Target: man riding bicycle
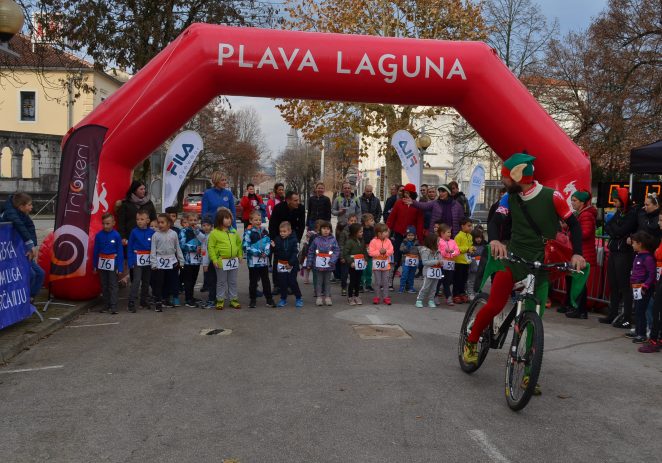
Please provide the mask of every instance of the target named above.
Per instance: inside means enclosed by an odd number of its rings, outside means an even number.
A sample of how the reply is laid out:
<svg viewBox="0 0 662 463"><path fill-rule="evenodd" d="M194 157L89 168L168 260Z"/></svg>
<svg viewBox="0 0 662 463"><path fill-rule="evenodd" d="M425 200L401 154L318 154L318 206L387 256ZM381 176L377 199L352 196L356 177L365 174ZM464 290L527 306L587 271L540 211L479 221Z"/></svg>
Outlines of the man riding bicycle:
<svg viewBox="0 0 662 463"><path fill-rule="evenodd" d="M499 236L498 230L503 220L510 215L512 223L511 240L507 246L496 239L489 242L492 258L503 259L507 257L509 251L528 261L543 261L545 256L545 239L554 239L560 228L560 220L564 220L568 226L573 252L571 260L572 267L577 270L583 269L586 264L582 254L581 226L563 197L558 191L543 186L533 179L535 157L522 153L516 153L503 163L502 180L508 191L502 198L493 219L488 224L488 232L490 236ZM489 298L477 314L463 351L463 359L466 364L478 365L478 353L477 344L483 331L504 308L511 294L514 283L525 278L530 270L522 264L503 260L505 269L497 272L491 286ZM549 285L547 272L540 272L535 281L535 296L540 302L541 317L547 300ZM534 229L539 228L542 238ZM532 220L537 227L530 226ZM526 310L536 310L532 306Z"/></svg>

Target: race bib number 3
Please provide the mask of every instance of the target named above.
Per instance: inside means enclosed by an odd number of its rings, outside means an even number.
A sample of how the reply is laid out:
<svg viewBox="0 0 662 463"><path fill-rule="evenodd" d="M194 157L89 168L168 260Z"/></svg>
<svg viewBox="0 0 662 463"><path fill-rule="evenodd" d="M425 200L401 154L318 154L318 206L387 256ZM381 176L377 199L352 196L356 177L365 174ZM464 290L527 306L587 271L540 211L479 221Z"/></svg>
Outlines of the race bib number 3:
<svg viewBox="0 0 662 463"><path fill-rule="evenodd" d="M116 254L99 254L98 269L102 270L111 271L115 271L115 260Z"/></svg>
<svg viewBox="0 0 662 463"><path fill-rule="evenodd" d="M366 268L366 261L364 255L360 254L358 255L354 255L352 256L354 261L354 269L358 271L363 270Z"/></svg>
<svg viewBox="0 0 662 463"><path fill-rule="evenodd" d="M289 262L285 260L278 260L277 265L277 272L280 273L287 273L291 270L288 269Z"/></svg>
<svg viewBox="0 0 662 463"><path fill-rule="evenodd" d="M329 269L330 265L331 255L326 253L319 253L316 255L315 266L316 268L325 269Z"/></svg>
<svg viewBox="0 0 662 463"><path fill-rule="evenodd" d="M137 251L136 254L136 264L141 267L144 266L149 266L151 263L150 256L150 252L148 251Z"/></svg>
<svg viewBox="0 0 662 463"><path fill-rule="evenodd" d="M443 277L442 267L433 266L428 268L426 273L426 277L428 278L435 279L442 279Z"/></svg>
<svg viewBox="0 0 662 463"><path fill-rule="evenodd" d="M385 258L374 258L373 262L373 266L375 270L387 270L388 268L388 260Z"/></svg>
<svg viewBox="0 0 662 463"><path fill-rule="evenodd" d="M155 259L157 259L156 264L158 269L163 270L172 269L177 261L176 256L172 255L167 255L169 256L160 256Z"/></svg>
<svg viewBox="0 0 662 463"><path fill-rule="evenodd" d="M239 259L235 257L235 258L226 259L222 259L222 269L225 271L235 270L239 268Z"/></svg>
<svg viewBox="0 0 662 463"><path fill-rule="evenodd" d="M404 265L408 267L417 267L419 262L418 258L419 257L414 254L406 254L405 256Z"/></svg>
<svg viewBox="0 0 662 463"><path fill-rule="evenodd" d="M259 266L257 267L267 266L268 264L268 257L266 256L253 256L252 258L252 262L253 266Z"/></svg>

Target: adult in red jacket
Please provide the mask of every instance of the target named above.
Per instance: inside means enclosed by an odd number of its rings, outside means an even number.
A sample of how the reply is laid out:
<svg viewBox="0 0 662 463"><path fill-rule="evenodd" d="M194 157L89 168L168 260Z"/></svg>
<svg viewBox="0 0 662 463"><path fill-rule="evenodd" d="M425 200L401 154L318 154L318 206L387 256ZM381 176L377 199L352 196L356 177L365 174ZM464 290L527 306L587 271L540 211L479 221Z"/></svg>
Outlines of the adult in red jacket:
<svg viewBox="0 0 662 463"><path fill-rule="evenodd" d="M408 198L415 200L417 196L415 185L408 183L404 188L402 199L397 200L390 213L387 220L387 226L393 232L394 248L394 267L391 276L390 286L393 287L393 279L398 268L401 262L401 257L400 246L406 234L406 231L409 226L415 227L419 243L423 243L424 218L423 211L405 203L403 199Z"/></svg>
<svg viewBox="0 0 662 463"><path fill-rule="evenodd" d="M249 183L246 188L246 195L241 198L240 204L243 208L242 213L242 221L244 225L244 229L247 229L251 212L254 210L258 209L260 204L263 204L263 200L260 196L255 194L255 188L253 183Z"/></svg>
<svg viewBox="0 0 662 463"><path fill-rule="evenodd" d="M591 194L587 191L576 191L571 197L571 204L575 214L580 224L582 233L582 254L587 263L591 266L591 274L595 275L597 267L597 256L595 244L595 237L597 210L591 203ZM565 315L569 318L576 318L587 319L587 288L585 284L577 300L578 305L576 309L568 309ZM566 276L566 282L567 294L570 293L571 278Z"/></svg>

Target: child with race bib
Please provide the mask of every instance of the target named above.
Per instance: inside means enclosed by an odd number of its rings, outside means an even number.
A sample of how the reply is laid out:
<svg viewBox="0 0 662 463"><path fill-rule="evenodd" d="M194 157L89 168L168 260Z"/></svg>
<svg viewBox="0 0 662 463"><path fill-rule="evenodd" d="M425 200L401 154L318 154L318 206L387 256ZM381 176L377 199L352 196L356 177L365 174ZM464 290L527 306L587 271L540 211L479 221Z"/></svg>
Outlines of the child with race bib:
<svg viewBox="0 0 662 463"><path fill-rule="evenodd" d="M468 254L474 252L473 239L471 233L473 226L472 220L465 218L460 221L461 229L455 237L455 241L458 247L460 254L454 258L455 266L453 278L453 303L466 303L469 299L465 291L469 275L469 267L471 260Z"/></svg>
<svg viewBox="0 0 662 463"><path fill-rule="evenodd" d="M338 262L339 273L335 272L339 277L341 281L341 295L345 297L347 290L347 281L349 272L349 263L344 261L342 254L342 249L349 236L349 226L352 224L358 223L358 216L355 214L350 214L347 218L346 224L341 225L342 229L336 231L336 239L340 250L340 258Z"/></svg>
<svg viewBox="0 0 662 463"><path fill-rule="evenodd" d="M437 286L439 282L443 277L442 268L442 258L439 249L439 238L437 234L433 232L424 237L424 245L419 248L421 261L423 265L423 272L424 280L423 285L417 297L416 303L416 307L420 308L424 307L425 300L428 300L428 307L435 308L436 304L434 298Z"/></svg>
<svg viewBox="0 0 662 463"><path fill-rule="evenodd" d="M309 247L307 264L310 268L314 267L317 272L317 284L316 291L317 295L316 304L318 306L325 304L328 306L332 306L331 294L330 290L331 284L331 276L336 264L340 258L340 248L335 238L332 233L332 227L330 223L323 220L320 224L320 231L319 235L315 237Z"/></svg>
<svg viewBox="0 0 662 463"><path fill-rule="evenodd" d="M662 344L662 278L660 278L662 273L662 243L660 243L654 254L656 261L656 286L654 295L650 333L648 342L638 348L638 351L642 353L652 353L659 352ZM659 224L662 224L662 215L659 216Z"/></svg>
<svg viewBox="0 0 662 463"><path fill-rule="evenodd" d="M185 300L186 307L198 307L198 301L194 297L194 289L202 262L202 244L201 240L205 239L204 233L198 228L198 218L196 214L188 212L184 214L181 222L183 226L180 231L179 236L180 245L183 253L185 262L180 274L184 284Z"/></svg>
<svg viewBox="0 0 662 463"><path fill-rule="evenodd" d="M406 230L406 235L400 246L400 250L402 257L402 269L399 292L403 294L406 290L410 293L415 293L414 282L415 275L418 267L419 255L419 244L416 238L416 230L414 226L408 226Z"/></svg>
<svg viewBox="0 0 662 463"><path fill-rule="evenodd" d="M104 213L102 217L102 229L96 234L93 251L93 261L95 265L93 272L99 274L101 283L104 306L100 311L102 312L109 311L113 314L117 314L118 292L118 276L124 267L122 239L118 231L114 230L115 222L114 216L110 213Z"/></svg>
<svg viewBox="0 0 662 463"><path fill-rule="evenodd" d="M452 298L451 285L453 281L455 265L454 259L461 254L456 242L452 238L452 234L451 227L445 223L439 224L440 235L440 239L438 243L438 248L441 254L442 258L443 279L439 283L443 284L443 292L449 306L453 306L454 302Z"/></svg>
<svg viewBox="0 0 662 463"><path fill-rule="evenodd" d="M630 239L635 253L632 269L630 276L630 283L632 288L635 317L635 330L634 334L626 333L625 337L631 337L633 343L643 343L647 340L646 333L647 329L646 312L650 298L654 289L656 274L656 261L652 254L655 250L655 238L643 231L639 231L631 235Z"/></svg>
<svg viewBox="0 0 662 463"><path fill-rule="evenodd" d="M475 293L476 280L481 257L485 247L484 240L484 230L479 225L471 231L474 251L467 254L471 260L469 268L469 276L467 282L467 290L469 301L474 301Z"/></svg>
<svg viewBox="0 0 662 463"><path fill-rule="evenodd" d="M278 309L287 306L288 289L291 289L296 299L295 306L299 308L303 307L303 302L301 292L297 280L297 274L299 270L298 253L298 241L296 236L292 234L291 224L286 220L279 225L279 236L273 238L271 244L274 251L274 263L281 295L281 298L277 305Z"/></svg>
<svg viewBox="0 0 662 463"><path fill-rule="evenodd" d="M349 305L363 305L359 295L359 288L362 275L367 266L366 258L367 254L367 250L363 238L363 229L362 225L355 223L348 226L349 236L342 250L344 260L349 263L349 274L348 301Z"/></svg>
<svg viewBox="0 0 662 463"><path fill-rule="evenodd" d="M230 299L229 306L235 309L241 309L241 305L238 299L237 284L238 269L243 255L242 240L237 231L232 227L233 215L227 208L221 208L216 212L215 227L208 238L208 251L210 259L217 271L216 310L224 310L226 297Z"/></svg>
<svg viewBox="0 0 662 463"><path fill-rule="evenodd" d="M150 259L152 269L154 286L153 291L156 312L162 312L162 306L171 307L175 306L168 301L170 296L178 293L179 283L178 268L184 264L184 258L182 253L177 235L171 228L172 223L170 217L166 214L157 214L158 229L152 237Z"/></svg>
<svg viewBox="0 0 662 463"><path fill-rule="evenodd" d="M271 248L271 241L266 228L262 226L262 215L260 210L255 209L249 214L248 227L244 232L243 239L243 250L246 257L249 273L249 308L256 308L256 297L258 280L261 280L264 294L266 301L268 307L275 307L271 291L271 287L269 279L269 268Z"/></svg>
<svg viewBox="0 0 662 463"><path fill-rule="evenodd" d="M133 272L133 280L131 284L128 306L128 310L133 313L136 313L135 302L140 289L140 306L143 308L149 308L148 300L151 275L151 240L155 232L149 226L149 212L143 209L139 209L136 214L136 226L130 233L127 246L128 262L129 267Z"/></svg>
<svg viewBox="0 0 662 463"><path fill-rule="evenodd" d="M363 241L367 249L367 247L375 236L375 223L374 216L369 213L363 213L361 216L361 220L363 227ZM366 254L366 259L367 265L363 272L361 285L365 290L367 292L374 292L372 285L372 258Z"/></svg>
<svg viewBox="0 0 662 463"><path fill-rule="evenodd" d="M389 273L390 267L389 258L394 252L393 245L389 237L389 230L386 225L380 223L375 226L376 237L370 243L368 249L368 253L373 259L373 276L375 292L375 296L373 299L373 304L380 304L380 296L383 303L387 305L391 305L391 300L388 295L389 285Z"/></svg>
<svg viewBox="0 0 662 463"><path fill-rule="evenodd" d="M201 240L202 254L202 261L203 277L204 281L203 286L207 288L208 296L206 304L202 305L201 308L211 308L215 306L216 300L216 291L217 281L215 269L209 258L208 247L208 243L209 237L213 228L213 219L206 215L202 220L202 226L201 226L204 236Z"/></svg>

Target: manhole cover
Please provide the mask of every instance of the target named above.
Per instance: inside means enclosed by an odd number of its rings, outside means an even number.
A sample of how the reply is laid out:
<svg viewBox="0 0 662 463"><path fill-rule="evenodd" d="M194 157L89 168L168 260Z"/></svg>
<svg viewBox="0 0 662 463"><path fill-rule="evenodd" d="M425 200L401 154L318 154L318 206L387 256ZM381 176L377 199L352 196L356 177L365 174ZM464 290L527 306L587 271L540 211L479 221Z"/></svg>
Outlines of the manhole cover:
<svg viewBox="0 0 662 463"><path fill-rule="evenodd" d="M219 329L206 328L201 330L199 334L202 336L209 336L222 335L220 336L228 335L232 333L232 330L219 328Z"/></svg>
<svg viewBox="0 0 662 463"><path fill-rule="evenodd" d="M353 325L353 328L361 339L411 339L411 337L401 326L394 324L368 324L364 325Z"/></svg>

